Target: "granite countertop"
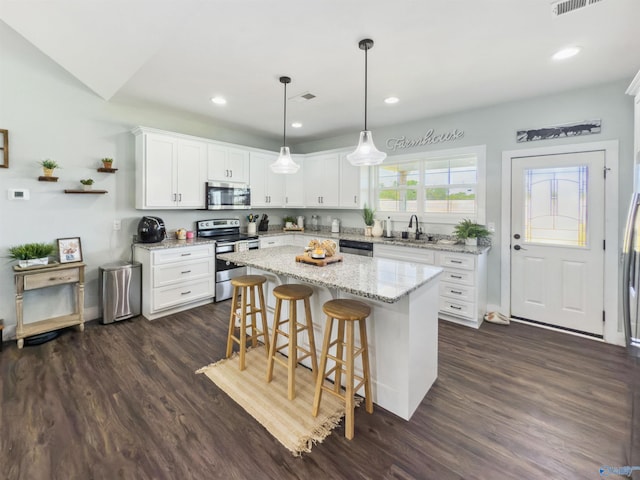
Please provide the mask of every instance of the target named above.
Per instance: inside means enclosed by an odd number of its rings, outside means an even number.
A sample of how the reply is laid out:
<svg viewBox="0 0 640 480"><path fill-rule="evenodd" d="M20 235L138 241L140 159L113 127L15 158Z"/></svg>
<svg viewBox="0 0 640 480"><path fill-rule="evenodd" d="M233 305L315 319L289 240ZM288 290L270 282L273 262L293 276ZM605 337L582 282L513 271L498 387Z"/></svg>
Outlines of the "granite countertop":
<svg viewBox="0 0 640 480"><path fill-rule="evenodd" d="M193 246L215 244L215 240L204 238L195 238L191 239L185 240L170 239L166 239L160 242L154 243L135 243L134 245L137 247L149 250L166 249L171 248Z"/></svg>
<svg viewBox="0 0 640 480"><path fill-rule="evenodd" d="M342 254L343 261L330 264L326 266L316 266L295 261L295 256L302 254L301 248L293 246L280 246L262 250L252 250L241 252L218 254L217 258L252 267L279 275L283 275L312 284L342 291L355 295L388 303L394 303L424 285L438 278L443 268L414 263L347 254Z"/></svg>

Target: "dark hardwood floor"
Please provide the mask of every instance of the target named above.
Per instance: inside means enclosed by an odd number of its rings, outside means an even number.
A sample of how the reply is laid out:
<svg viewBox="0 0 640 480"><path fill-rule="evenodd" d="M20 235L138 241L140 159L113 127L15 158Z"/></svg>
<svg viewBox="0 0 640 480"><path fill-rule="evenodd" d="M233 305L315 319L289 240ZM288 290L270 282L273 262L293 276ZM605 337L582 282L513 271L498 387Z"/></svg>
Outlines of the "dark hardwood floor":
<svg viewBox="0 0 640 480"><path fill-rule="evenodd" d="M597 479L600 465L625 466L630 438L630 386L632 375L640 374L622 348L521 324L506 326L485 324L478 331L440 321L439 377L409 423L377 407L372 416L357 408L355 440L345 440L342 425L310 453L296 459L239 406L196 369L223 357L229 305L225 303L198 308L151 322L141 317L109 325L90 322L84 333L69 329L51 342L18 350L14 342L6 343L0 355L1 387L0 438L0 477L8 479L265 479L392 479Z"/></svg>

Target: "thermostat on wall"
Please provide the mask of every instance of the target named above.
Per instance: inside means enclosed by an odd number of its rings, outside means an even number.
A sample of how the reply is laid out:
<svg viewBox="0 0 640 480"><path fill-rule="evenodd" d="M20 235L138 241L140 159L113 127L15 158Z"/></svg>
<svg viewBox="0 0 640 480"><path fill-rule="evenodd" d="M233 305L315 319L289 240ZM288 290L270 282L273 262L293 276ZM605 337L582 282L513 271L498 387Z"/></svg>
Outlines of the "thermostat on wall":
<svg viewBox="0 0 640 480"><path fill-rule="evenodd" d="M11 200L29 200L29 190L25 189L9 189L8 192L8 199Z"/></svg>

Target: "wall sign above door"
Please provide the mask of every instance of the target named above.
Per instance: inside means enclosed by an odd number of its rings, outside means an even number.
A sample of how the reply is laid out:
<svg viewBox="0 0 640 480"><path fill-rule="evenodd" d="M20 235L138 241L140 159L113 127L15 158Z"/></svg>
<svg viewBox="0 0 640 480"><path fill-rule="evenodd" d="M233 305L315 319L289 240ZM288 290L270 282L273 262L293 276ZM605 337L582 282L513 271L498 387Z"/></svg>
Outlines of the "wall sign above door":
<svg viewBox="0 0 640 480"><path fill-rule="evenodd" d="M429 129L423 137L415 139L409 139L405 136L387 139L386 144L387 148L393 151L421 146L434 144L458 140L464 136L464 131L455 129L449 132L436 135L434 129Z"/></svg>
<svg viewBox="0 0 640 480"><path fill-rule="evenodd" d="M517 143L532 141L585 135L601 133L601 119L589 120L533 129L523 130L517 130Z"/></svg>

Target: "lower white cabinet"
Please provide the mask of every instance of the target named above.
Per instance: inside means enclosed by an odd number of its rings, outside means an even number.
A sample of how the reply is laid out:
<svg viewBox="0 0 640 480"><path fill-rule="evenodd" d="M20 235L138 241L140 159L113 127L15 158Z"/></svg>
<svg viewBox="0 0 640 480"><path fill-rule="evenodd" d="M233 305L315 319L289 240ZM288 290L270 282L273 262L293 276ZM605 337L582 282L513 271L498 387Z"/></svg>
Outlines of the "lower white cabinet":
<svg viewBox="0 0 640 480"><path fill-rule="evenodd" d="M442 267L444 272L440 275L439 292L439 318L477 328L481 325L486 308L486 282L487 276L486 261L487 253L475 254L439 251L417 248L389 245L374 244L374 257L395 259L396 260L409 261Z"/></svg>
<svg viewBox="0 0 640 480"><path fill-rule="evenodd" d="M135 259L142 263L142 312L144 316L151 320L173 313L211 302L215 294L215 271L214 244L158 249L148 249L137 245L134 250Z"/></svg>

